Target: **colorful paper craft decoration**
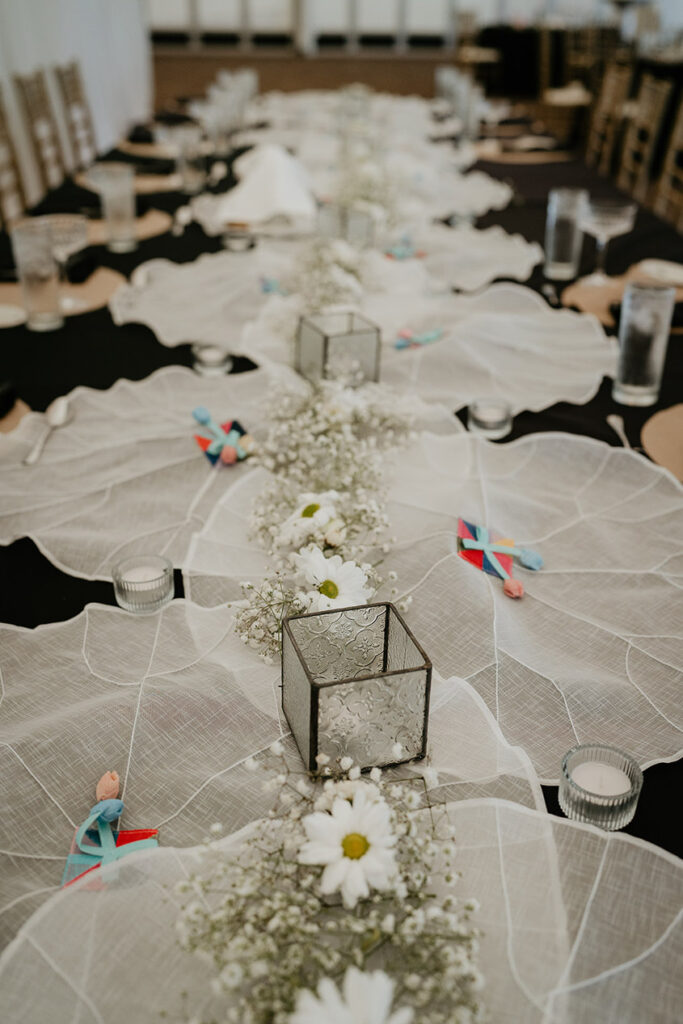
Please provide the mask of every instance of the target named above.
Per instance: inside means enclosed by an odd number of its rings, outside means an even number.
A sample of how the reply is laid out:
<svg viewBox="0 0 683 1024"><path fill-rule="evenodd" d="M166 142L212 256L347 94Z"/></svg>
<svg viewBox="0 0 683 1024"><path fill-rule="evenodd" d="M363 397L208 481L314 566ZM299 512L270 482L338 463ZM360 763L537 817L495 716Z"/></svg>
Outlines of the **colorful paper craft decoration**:
<svg viewBox="0 0 683 1024"><path fill-rule="evenodd" d="M400 331L394 346L397 350L406 349L414 349L431 343L441 338L443 334L443 328L437 328L418 334L413 333L410 329L405 329Z"/></svg>
<svg viewBox="0 0 683 1024"><path fill-rule="evenodd" d="M87 819L76 831L67 859L62 879L62 887L68 886L82 876L114 862L133 852L158 846L157 829L136 829L124 830L112 829L111 823L119 818L124 806L120 799L106 799L98 802L91 810Z"/></svg>
<svg viewBox="0 0 683 1024"><path fill-rule="evenodd" d="M482 571L503 580L503 589L506 596L513 598L521 598L525 592L522 582L513 578L514 558L518 559L523 566L531 570L537 570L543 567L543 559L539 554L531 549L515 547L514 541L484 527L479 526L458 518L458 552L460 557Z"/></svg>
<svg viewBox="0 0 683 1024"><path fill-rule="evenodd" d="M254 441L237 420L227 421L218 425L212 418L208 410L204 407L196 407L192 414L196 422L205 428L205 433L194 435L196 441L213 466L220 462L229 465L247 458L253 447Z"/></svg>
<svg viewBox="0 0 683 1024"><path fill-rule="evenodd" d="M420 259L426 257L426 252L422 250L416 249L409 235L404 235L398 242L385 250L385 255L389 258L397 260L403 260L415 258Z"/></svg>

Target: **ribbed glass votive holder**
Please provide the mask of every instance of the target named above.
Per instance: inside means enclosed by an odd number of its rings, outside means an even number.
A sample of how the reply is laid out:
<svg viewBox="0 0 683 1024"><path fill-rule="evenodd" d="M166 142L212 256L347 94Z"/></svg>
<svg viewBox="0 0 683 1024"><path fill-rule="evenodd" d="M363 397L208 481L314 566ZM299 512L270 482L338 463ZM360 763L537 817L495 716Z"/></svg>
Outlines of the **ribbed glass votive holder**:
<svg viewBox="0 0 683 1024"><path fill-rule="evenodd" d="M559 789L559 803L566 816L572 819L591 824L606 830L617 830L623 828L633 819L643 783L643 774L637 762L627 754L614 747L595 744L587 744L574 747L563 757Z"/></svg>
<svg viewBox="0 0 683 1024"><path fill-rule="evenodd" d="M120 607L135 614L146 614L155 612L162 608L172 600L174 595L174 580L172 563L162 556L150 555L134 555L124 559L113 567L112 575L116 599Z"/></svg>

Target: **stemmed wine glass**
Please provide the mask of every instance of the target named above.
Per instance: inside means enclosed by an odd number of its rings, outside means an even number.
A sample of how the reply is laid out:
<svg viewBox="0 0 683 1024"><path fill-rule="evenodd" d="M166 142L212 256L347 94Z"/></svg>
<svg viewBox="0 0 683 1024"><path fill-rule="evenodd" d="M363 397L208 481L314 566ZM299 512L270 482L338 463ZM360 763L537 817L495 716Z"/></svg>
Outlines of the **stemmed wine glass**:
<svg viewBox="0 0 683 1024"><path fill-rule="evenodd" d="M87 246L88 240L87 227L88 223L85 215L75 214L50 214L39 218L48 226L52 242L52 250L59 269L59 279L61 292L60 305L63 312L72 312L85 309L88 303L83 300L64 294L64 288L67 284L66 269L68 259L74 254Z"/></svg>
<svg viewBox="0 0 683 1024"><path fill-rule="evenodd" d="M637 204L619 199L607 199L586 197L581 205L579 213L579 228L596 239L596 270L583 280L583 284L604 285L609 279L605 272L606 249L610 239L629 232L633 229L637 210Z"/></svg>

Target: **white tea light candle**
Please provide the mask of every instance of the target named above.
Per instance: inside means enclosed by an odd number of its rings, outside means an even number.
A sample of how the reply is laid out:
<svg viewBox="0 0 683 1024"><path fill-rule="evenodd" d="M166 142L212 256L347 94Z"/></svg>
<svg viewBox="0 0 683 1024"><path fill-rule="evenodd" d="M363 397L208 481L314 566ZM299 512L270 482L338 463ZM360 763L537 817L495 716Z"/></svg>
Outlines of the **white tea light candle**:
<svg viewBox="0 0 683 1024"><path fill-rule="evenodd" d="M595 762L589 761L577 765L571 773L571 778L576 785L591 793L604 796L616 796L631 791L631 782L626 773L617 768L603 762Z"/></svg>
<svg viewBox="0 0 683 1024"><path fill-rule="evenodd" d="M594 825L607 830L616 830L624 827L633 819L643 782L642 772L638 764L627 754L613 747L594 744L576 746L566 754L562 762L558 797L560 805L567 817Z"/></svg>
<svg viewBox="0 0 683 1024"><path fill-rule="evenodd" d="M492 440L500 439L508 434L512 428L512 409L508 402L501 398L493 397L482 397L471 402L468 408L468 415L467 426L469 431Z"/></svg>

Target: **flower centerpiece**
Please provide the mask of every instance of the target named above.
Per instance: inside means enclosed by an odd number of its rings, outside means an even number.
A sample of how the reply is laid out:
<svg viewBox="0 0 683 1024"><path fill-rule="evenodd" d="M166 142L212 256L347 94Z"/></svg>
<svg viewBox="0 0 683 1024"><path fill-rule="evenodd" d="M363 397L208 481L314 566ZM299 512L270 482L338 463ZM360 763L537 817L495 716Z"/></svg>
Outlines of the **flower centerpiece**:
<svg viewBox="0 0 683 1024"><path fill-rule="evenodd" d="M236 1024L398 1024L472 1024L485 1018L480 993L484 982L477 966L478 932L472 921L477 903L456 898L455 842L445 805L432 802L427 782L436 782L430 769L412 782L389 780L376 768L365 779L347 757L335 766L334 778L325 757L319 758L319 773L301 776L289 768L280 742L270 749L278 760L273 771L250 758L248 767L270 773L265 785L275 791L273 810L241 844L207 842L200 871L179 885L178 890L189 897L178 920L178 935L182 948L211 962L215 972L212 987L221 1004L221 1019Z"/></svg>
<svg viewBox="0 0 683 1024"><path fill-rule="evenodd" d="M271 662L281 650L281 625L285 616L364 603L373 598L383 581L377 568L389 545L381 484L385 450L410 440L413 411L409 401L379 383L353 389L336 380L302 384L301 390L276 392L271 399L275 423L252 456L252 461L269 471L271 480L256 499L251 522L253 536L263 545L273 566L272 571L261 583L243 582L243 600L237 603L236 628L242 640Z"/></svg>

